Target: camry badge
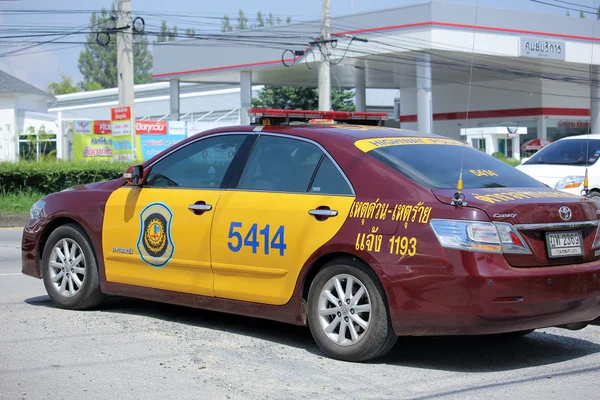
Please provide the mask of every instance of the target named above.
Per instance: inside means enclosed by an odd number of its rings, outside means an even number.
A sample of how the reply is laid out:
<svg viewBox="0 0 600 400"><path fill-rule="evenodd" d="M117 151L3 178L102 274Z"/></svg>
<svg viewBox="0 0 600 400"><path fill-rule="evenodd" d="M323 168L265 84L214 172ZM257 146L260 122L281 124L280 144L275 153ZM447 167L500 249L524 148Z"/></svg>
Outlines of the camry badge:
<svg viewBox="0 0 600 400"><path fill-rule="evenodd" d="M566 206L562 206L559 210L559 214L562 220L563 219L565 221L569 221L572 217L572 212L570 208Z"/></svg>

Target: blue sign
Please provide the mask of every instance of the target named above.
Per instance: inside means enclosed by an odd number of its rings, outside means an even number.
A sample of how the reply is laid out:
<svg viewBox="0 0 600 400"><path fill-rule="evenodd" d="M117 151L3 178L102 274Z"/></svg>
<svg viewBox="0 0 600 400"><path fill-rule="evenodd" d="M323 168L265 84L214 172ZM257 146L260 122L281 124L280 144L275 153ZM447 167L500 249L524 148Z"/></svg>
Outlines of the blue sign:
<svg viewBox="0 0 600 400"><path fill-rule="evenodd" d="M183 135L138 135L140 142L142 154L144 161L148 160L161 152L166 149L187 138L185 134Z"/></svg>

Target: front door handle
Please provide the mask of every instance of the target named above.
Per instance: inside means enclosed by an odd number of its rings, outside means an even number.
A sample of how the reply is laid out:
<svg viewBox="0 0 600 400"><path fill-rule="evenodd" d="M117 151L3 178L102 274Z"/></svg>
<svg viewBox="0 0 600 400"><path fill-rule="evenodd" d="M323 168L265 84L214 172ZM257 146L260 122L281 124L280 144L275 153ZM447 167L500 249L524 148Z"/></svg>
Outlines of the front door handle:
<svg viewBox="0 0 600 400"><path fill-rule="evenodd" d="M309 210L309 214L315 217L318 221L323 221L329 218L334 217L338 215L338 213L336 210L332 210L327 208L317 208L319 209L315 209Z"/></svg>
<svg viewBox="0 0 600 400"><path fill-rule="evenodd" d="M197 215L202 215L204 212L209 211L212 209L212 205L205 204L205 202L201 201L188 206L188 209Z"/></svg>

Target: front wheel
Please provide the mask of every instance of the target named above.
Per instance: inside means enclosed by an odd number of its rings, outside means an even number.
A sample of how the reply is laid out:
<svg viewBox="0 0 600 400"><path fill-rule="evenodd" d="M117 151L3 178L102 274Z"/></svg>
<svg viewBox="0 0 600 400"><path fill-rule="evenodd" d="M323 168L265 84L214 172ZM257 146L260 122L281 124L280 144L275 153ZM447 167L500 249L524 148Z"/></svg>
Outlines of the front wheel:
<svg viewBox="0 0 600 400"><path fill-rule="evenodd" d="M392 327L382 290L375 274L361 263L348 259L339 259L329 263L317 274L310 287L308 298L308 321L311 332L316 342L323 352L333 358L348 361L365 361L384 356L398 340Z"/></svg>
<svg viewBox="0 0 600 400"><path fill-rule="evenodd" d="M42 272L44 285L49 296L58 307L69 309L87 309L97 306L103 299L99 284L97 263L89 240L83 230L78 225L68 224L59 227L50 234L43 251L42 264Z"/></svg>

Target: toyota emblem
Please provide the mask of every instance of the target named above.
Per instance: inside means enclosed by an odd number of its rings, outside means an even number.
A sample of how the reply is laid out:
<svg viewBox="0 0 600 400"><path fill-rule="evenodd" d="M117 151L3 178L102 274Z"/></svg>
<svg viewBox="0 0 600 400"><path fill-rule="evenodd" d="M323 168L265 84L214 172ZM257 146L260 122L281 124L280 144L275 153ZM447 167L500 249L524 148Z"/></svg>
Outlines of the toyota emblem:
<svg viewBox="0 0 600 400"><path fill-rule="evenodd" d="M559 214L562 220L563 219L565 221L569 221L572 217L572 212L570 208L566 206L562 206L559 210Z"/></svg>

